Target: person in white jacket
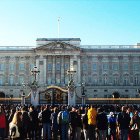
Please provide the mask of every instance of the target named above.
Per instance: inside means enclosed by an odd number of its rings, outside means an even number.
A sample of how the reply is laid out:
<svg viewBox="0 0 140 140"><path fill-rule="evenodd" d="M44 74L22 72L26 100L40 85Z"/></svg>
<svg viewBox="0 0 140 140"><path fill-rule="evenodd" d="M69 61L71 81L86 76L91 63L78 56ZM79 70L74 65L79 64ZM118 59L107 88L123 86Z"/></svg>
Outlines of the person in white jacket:
<svg viewBox="0 0 140 140"><path fill-rule="evenodd" d="M20 140L21 139L20 136L20 126L22 126L18 123L21 123L22 115L23 114L19 111L17 111L17 113L16 111L12 120L9 125L9 132L10 138L16 140Z"/></svg>

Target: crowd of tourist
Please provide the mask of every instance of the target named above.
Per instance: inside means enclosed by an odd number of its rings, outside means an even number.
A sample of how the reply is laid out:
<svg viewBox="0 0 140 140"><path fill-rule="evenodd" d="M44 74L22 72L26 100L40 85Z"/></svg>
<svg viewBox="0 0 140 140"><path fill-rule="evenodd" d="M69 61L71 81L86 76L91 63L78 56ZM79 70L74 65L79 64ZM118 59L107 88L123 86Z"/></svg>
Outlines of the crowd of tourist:
<svg viewBox="0 0 140 140"><path fill-rule="evenodd" d="M80 106L70 107L66 105L53 106L47 105L42 105L35 107L31 105L27 105L23 106L19 105L8 105L0 104L0 139L3 140L6 138L8 139L21 140L27 140L25 139L34 140L92 140L140 140L139 133L140 126L139 107L136 105L129 105L125 106L121 105L100 105Z"/></svg>

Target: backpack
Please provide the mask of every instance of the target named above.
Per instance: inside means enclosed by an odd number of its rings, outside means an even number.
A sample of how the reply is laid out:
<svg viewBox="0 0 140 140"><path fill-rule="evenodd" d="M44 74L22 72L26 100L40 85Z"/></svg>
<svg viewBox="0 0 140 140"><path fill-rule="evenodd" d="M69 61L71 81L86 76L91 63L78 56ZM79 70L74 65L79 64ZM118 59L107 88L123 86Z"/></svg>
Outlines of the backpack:
<svg viewBox="0 0 140 140"><path fill-rule="evenodd" d="M61 116L61 121L64 125L65 124L69 122L69 113L66 111L62 111Z"/></svg>
<svg viewBox="0 0 140 140"><path fill-rule="evenodd" d="M116 117L112 116L109 118L109 123L116 123Z"/></svg>
<svg viewBox="0 0 140 140"><path fill-rule="evenodd" d="M20 136L20 132L19 134L18 128L16 124L10 123L9 134L10 134L10 138L19 138Z"/></svg>

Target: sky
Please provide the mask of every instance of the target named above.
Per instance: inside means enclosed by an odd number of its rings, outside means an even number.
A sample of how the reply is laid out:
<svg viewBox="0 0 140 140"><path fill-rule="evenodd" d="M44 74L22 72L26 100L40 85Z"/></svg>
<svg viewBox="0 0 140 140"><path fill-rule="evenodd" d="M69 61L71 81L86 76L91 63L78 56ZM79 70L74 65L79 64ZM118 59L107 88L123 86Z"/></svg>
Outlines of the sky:
<svg viewBox="0 0 140 140"><path fill-rule="evenodd" d="M81 45L132 45L140 43L140 0L0 0L0 46L35 46L37 38L58 38L58 17L60 17L59 26L59 38L81 38Z"/></svg>

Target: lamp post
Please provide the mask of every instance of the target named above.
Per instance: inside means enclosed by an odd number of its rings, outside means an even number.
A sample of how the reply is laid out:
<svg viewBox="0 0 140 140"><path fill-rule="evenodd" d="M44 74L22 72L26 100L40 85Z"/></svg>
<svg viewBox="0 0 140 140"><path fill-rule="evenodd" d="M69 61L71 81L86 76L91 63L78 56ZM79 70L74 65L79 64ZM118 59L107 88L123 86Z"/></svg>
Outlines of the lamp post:
<svg viewBox="0 0 140 140"><path fill-rule="evenodd" d="M75 89L74 78L73 80L74 76L75 72L76 74L76 69L75 71L72 65L68 71L67 69L67 75L71 76L70 77L68 84L68 105L71 106L75 106L76 102Z"/></svg>
<svg viewBox="0 0 140 140"><path fill-rule="evenodd" d="M82 105L85 105L85 84L83 82L81 85L81 90L82 88L81 92L82 90L81 94L82 92L81 96L82 100Z"/></svg>
<svg viewBox="0 0 140 140"><path fill-rule="evenodd" d="M38 89L37 76L40 72L37 67L38 66L33 66L35 67L31 70L31 74L34 76L34 80L30 87L31 89L31 104L35 106L37 106L39 103L39 93Z"/></svg>
<svg viewBox="0 0 140 140"><path fill-rule="evenodd" d="M23 90L21 90L21 105L24 106L25 104L25 94Z"/></svg>
<svg viewBox="0 0 140 140"><path fill-rule="evenodd" d="M34 77L34 82L32 83L37 82L37 74L41 73L40 72L37 67L38 66L34 66L34 67L31 71L31 73Z"/></svg>

